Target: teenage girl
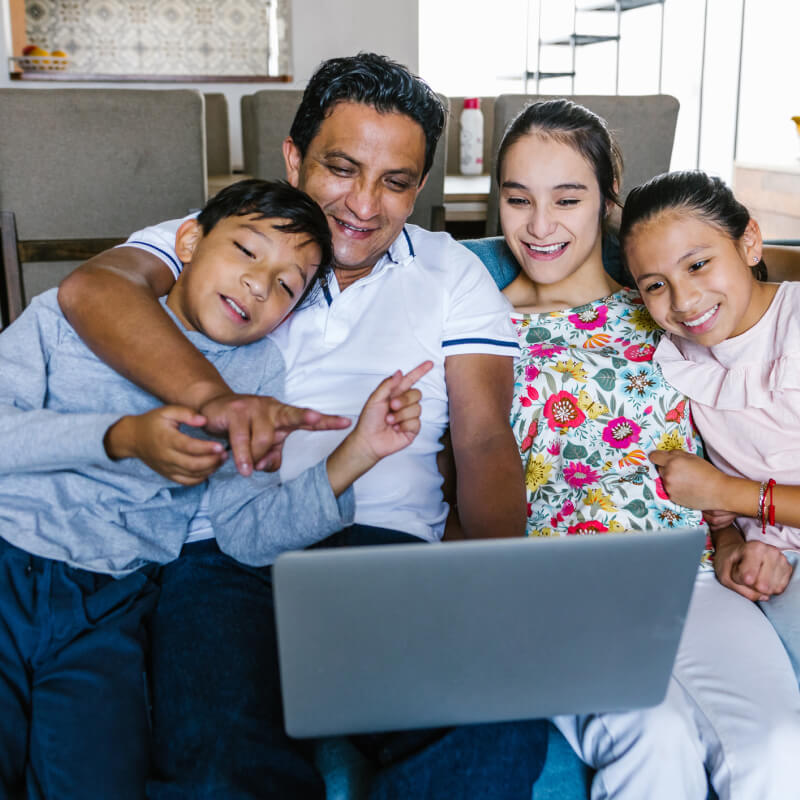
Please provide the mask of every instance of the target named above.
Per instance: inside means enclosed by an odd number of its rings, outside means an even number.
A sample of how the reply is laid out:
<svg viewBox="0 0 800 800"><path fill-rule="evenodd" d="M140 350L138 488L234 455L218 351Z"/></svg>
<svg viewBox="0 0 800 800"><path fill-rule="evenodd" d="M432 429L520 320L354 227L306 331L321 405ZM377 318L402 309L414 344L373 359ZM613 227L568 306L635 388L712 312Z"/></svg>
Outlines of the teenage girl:
<svg viewBox="0 0 800 800"><path fill-rule="evenodd" d="M617 199L621 159L604 120L568 100L537 102L523 111L507 130L498 154L501 226L506 241L522 271L505 289L524 354L517 365L512 422L525 468L531 536L651 530L702 522L699 514L670 501L646 455L648 451L696 453L685 395L668 384L652 358L660 334L637 292L623 287L605 272L600 251L604 221ZM664 702L657 707L624 713L558 717L554 721L583 760L597 769L591 797L661 800L705 800L708 773L721 800L782 800L797 791L796 754L800 745L800 697L791 668L775 632L757 608L716 581L712 569L700 570L673 674Z"/></svg>
<svg viewBox="0 0 800 800"><path fill-rule="evenodd" d="M722 181L699 172L680 172L660 176L632 192L624 212L621 233L629 266L651 314L667 332L655 355L668 379L691 398L694 417L715 467L698 458L679 453L654 455L670 497L691 507L718 510L710 516L716 545L715 569L721 582L749 599L759 601L784 641L796 672L800 673L800 582L791 576L800 546L800 489L797 466L800 447L800 282L768 283L757 281L752 268L761 262L762 242L758 224ZM735 516L738 528L725 525Z"/></svg>

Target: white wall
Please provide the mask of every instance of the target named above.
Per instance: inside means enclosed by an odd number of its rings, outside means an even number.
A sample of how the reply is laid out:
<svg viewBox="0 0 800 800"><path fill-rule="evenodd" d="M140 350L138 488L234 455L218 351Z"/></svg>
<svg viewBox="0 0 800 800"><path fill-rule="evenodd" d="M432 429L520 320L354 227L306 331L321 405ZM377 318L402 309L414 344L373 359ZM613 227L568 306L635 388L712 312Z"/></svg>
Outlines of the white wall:
<svg viewBox="0 0 800 800"><path fill-rule="evenodd" d="M703 53L704 0L666 0L664 11L664 35L662 91L676 96L681 103L672 161L673 169L700 167L731 181L733 172L737 85L743 0L708 0L707 37ZM420 71L438 90L455 97L524 91L520 81L498 80L498 76L522 74L525 62L527 0L506 0L492 5L484 0L420 0ZM796 163L800 145L790 116L800 114L800 63L796 39L800 23L800 3L793 0L746 0L737 153L739 161L778 164ZM661 6L649 6L622 14L619 92L623 94L646 94L658 92L658 59ZM577 48L575 94L614 94L616 45L607 43ZM572 30L572 4L558 0L530 0L531 17L528 36L529 68L536 68L537 10L541 2L543 37L562 35ZM578 32L616 33L614 14L578 14ZM549 48L543 51L541 68L548 71L570 69L569 48ZM542 93L571 93L570 79L554 79L541 82Z"/></svg>
<svg viewBox="0 0 800 800"><path fill-rule="evenodd" d="M234 168L242 168L241 128L239 112L241 96L263 89L302 88L319 63L329 57L353 54L361 50L369 50L386 55L406 65L414 71L418 70L418 8L415 0L292 0L292 14L294 82L261 84L255 83L121 83L118 87L128 89L187 88L205 92L224 92L228 99L231 142L231 157ZM0 87L45 89L52 88L111 88L114 83L11 81L5 66L10 55L6 15L0 12ZM6 0L0 0L0 6L7 6Z"/></svg>

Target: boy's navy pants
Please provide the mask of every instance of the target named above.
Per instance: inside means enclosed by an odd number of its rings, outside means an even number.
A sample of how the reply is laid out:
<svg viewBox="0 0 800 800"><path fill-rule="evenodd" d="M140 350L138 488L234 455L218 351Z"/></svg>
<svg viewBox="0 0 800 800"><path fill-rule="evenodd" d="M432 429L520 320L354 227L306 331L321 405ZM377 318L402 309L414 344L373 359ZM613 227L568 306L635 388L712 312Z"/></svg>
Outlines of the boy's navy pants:
<svg viewBox="0 0 800 800"><path fill-rule="evenodd" d="M75 568L62 562L34 556L0 539L0 798L107 800L142 799L149 762L147 698L144 675L145 661L144 619L155 603L158 587L143 570L120 579Z"/></svg>

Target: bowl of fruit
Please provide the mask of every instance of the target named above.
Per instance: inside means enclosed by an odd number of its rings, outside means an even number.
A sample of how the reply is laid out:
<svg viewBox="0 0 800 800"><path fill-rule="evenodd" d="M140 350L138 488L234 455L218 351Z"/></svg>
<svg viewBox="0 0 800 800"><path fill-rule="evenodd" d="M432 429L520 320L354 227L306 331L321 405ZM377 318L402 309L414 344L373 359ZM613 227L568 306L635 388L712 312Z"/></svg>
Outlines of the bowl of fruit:
<svg viewBox="0 0 800 800"><path fill-rule="evenodd" d="M22 49L22 55L15 58L16 63L20 66L23 71L57 71L67 69L68 57L64 51L57 49L51 52L35 45L28 45Z"/></svg>

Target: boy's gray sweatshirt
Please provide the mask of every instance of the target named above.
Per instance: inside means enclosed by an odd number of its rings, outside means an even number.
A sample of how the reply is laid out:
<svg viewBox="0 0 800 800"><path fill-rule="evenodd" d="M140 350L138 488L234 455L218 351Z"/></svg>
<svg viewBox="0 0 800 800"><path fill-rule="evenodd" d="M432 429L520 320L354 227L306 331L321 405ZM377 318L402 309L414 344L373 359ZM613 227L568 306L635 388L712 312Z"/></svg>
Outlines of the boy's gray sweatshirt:
<svg viewBox="0 0 800 800"><path fill-rule="evenodd" d="M220 549L246 564L269 565L281 551L305 547L352 523L354 512L352 487L335 499L323 461L292 480L282 484L277 473L256 473L247 479L239 476L230 457L206 484L188 488L167 480L136 459L110 460L102 442L109 427L124 415L142 413L163 404L104 364L88 349L59 310L55 288L37 297L16 321L0 335L0 537L25 551L85 569L120 576L150 562L165 563L178 556L206 487L209 495L209 514ZM241 347L219 344L198 333L185 331L188 338L214 365L236 393L281 396L286 369L277 347L266 339Z"/></svg>

